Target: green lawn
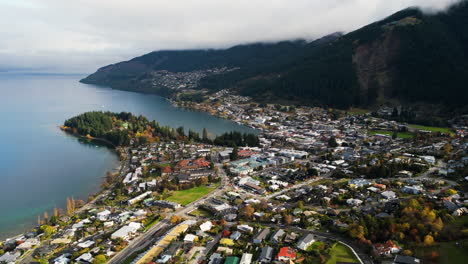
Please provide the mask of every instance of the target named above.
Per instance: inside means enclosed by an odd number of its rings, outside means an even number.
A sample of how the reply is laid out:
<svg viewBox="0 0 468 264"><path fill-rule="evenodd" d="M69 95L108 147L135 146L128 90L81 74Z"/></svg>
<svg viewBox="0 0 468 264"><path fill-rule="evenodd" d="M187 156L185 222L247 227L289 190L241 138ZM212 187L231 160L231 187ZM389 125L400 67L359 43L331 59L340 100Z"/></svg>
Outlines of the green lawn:
<svg viewBox="0 0 468 264"><path fill-rule="evenodd" d="M330 251L330 258L327 260L326 264L333 264L338 262L355 263L359 263L356 257L350 249L344 245L340 243L335 243L332 247Z"/></svg>
<svg viewBox="0 0 468 264"><path fill-rule="evenodd" d="M429 247L420 247L415 250L416 256L420 258L424 258L430 254L430 252L435 251L439 253L439 257L435 263L441 263L460 264L467 263L466 261L468 258L468 251L465 249L468 243L468 239L463 241L458 241L458 245L454 242L447 242L437 243L437 245Z"/></svg>
<svg viewBox="0 0 468 264"><path fill-rule="evenodd" d="M215 189L220 185L218 184L212 184L214 185L210 185L210 187L206 186L202 186L196 187L186 190L179 191L173 192L171 196L165 199L169 201L178 203L182 205L186 205L192 202L209 193Z"/></svg>
<svg viewBox="0 0 468 264"><path fill-rule="evenodd" d="M379 134L389 135L391 136L393 135L393 131L383 130L372 130L368 133L372 135ZM409 138L413 138L414 136L414 134L407 132L398 132L397 135L398 138L406 139Z"/></svg>
<svg viewBox="0 0 468 264"><path fill-rule="evenodd" d="M212 213L208 211L201 208L200 208L198 209L197 209L191 212L190 213L189 215L198 217L201 216L208 217L212 217L213 215Z"/></svg>
<svg viewBox="0 0 468 264"><path fill-rule="evenodd" d="M438 127L434 127L418 125L409 125L410 128L413 128L418 130L422 130L434 132L439 132L449 134L453 133L452 132L450 128Z"/></svg>
<svg viewBox="0 0 468 264"><path fill-rule="evenodd" d="M148 222L146 223L144 227L144 231L147 231L148 230L154 225L158 222L160 221L160 217L158 216L150 219L147 219Z"/></svg>

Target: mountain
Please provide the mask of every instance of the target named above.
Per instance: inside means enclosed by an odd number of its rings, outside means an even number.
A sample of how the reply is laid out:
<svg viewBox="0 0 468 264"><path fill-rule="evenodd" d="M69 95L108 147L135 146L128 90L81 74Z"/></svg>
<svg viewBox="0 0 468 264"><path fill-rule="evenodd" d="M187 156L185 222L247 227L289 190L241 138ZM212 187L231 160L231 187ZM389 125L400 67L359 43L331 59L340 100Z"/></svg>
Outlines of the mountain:
<svg viewBox="0 0 468 264"><path fill-rule="evenodd" d="M109 86L118 89L157 93L167 97L174 91L162 86L155 86L151 80L152 72L163 70L171 72L190 72L224 67L231 69L217 74L205 74L198 82L198 88L205 88L214 91L226 88L237 90L240 94L252 96L259 101L271 102L276 101L287 101L305 104L317 104L345 108L352 106L360 106L367 107L388 102L441 104L452 107L464 107L468 99L467 85L468 81L468 10L468 1L462 1L443 12L432 14L426 14L416 8L405 9L386 18L345 35L333 34L309 43L302 40L265 44L240 45L224 50L201 50L157 51L123 62L104 67L81 81L87 83Z"/></svg>

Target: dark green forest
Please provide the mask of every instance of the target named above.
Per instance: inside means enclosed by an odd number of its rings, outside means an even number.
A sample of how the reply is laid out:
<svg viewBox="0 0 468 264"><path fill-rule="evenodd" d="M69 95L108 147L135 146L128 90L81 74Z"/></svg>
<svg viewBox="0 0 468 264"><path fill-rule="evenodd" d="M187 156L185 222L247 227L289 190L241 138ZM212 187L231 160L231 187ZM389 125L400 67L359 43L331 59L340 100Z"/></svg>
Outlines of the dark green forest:
<svg viewBox="0 0 468 264"><path fill-rule="evenodd" d="M254 134L242 134L238 132L230 132L219 135L213 139L208 138L208 131L204 128L202 136L198 133L190 129L187 134L183 126L176 129L166 126L162 126L155 121L150 121L144 116L136 116L127 112L116 113L110 112L94 111L84 113L66 120L64 124L67 130L76 134L83 136L90 136L94 138L103 139L111 143L115 146L128 146L132 143L136 145L167 140L174 140L188 142L192 141L201 143L214 144L222 146L250 146L252 147L259 146L259 138Z"/></svg>

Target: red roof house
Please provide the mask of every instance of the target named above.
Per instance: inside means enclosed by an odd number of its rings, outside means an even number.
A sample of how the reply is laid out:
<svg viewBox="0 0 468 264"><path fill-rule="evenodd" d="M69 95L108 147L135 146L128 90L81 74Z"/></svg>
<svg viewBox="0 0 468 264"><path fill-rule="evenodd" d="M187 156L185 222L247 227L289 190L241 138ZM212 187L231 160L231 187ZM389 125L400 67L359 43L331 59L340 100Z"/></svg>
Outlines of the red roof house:
<svg viewBox="0 0 468 264"><path fill-rule="evenodd" d="M284 247L279 250L279 251L276 259L283 262L286 262L290 260L294 260L296 258L296 254L292 248L288 247Z"/></svg>

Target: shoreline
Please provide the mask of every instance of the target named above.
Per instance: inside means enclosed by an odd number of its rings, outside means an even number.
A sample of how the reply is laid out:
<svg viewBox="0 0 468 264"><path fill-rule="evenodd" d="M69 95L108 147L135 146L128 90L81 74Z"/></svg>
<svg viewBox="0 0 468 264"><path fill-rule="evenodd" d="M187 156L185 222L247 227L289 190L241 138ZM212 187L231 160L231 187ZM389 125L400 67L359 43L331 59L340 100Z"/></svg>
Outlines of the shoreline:
<svg viewBox="0 0 468 264"><path fill-rule="evenodd" d="M110 184L114 185L121 175L121 170L125 167L125 163L128 159L122 159L122 158L119 152L120 147L115 147L112 143L108 142L104 139L88 137L73 133L69 131L62 129L62 126L58 126L60 129L70 135L75 137L79 139L85 139L98 142L105 143L109 146L108 147L112 146L112 151L116 156L118 160L116 165L113 165L109 171L112 173L119 173L118 177ZM104 193L108 189L102 187L101 184L106 175L101 175L99 178L101 182L98 183L97 191L95 192L88 193L86 199L85 204L79 208L77 208L75 212L68 216L71 216L81 212L85 208L89 206L94 203L97 198ZM14 240L23 236L27 233L32 231L42 226L35 223L32 228L30 228L20 233L0 240L0 242ZM92 200L88 200L89 197L92 197ZM60 209L64 209L66 208L56 207ZM68 215L67 213L62 215Z"/></svg>
<svg viewBox="0 0 468 264"><path fill-rule="evenodd" d="M122 170L125 166L125 162L126 162L128 158L122 159L121 152L119 151L124 150L125 153L127 149L116 146L110 142L105 139L88 136L84 136L77 133L73 133L70 128L63 125L57 127L62 131L76 138L90 141L94 141L106 144L107 146L111 148L116 155L118 159L118 165L111 169L111 172L119 173L118 177L111 183L112 187L120 178ZM182 106L175 101L170 98L165 97L154 93L149 93L158 96L170 102L173 107L180 108L185 108L189 110L203 113L238 124L255 130L259 133L262 131L248 124L240 123L228 118L214 114L208 111L191 106ZM99 183L98 191L95 193L91 193L87 196L94 198L89 201L87 199L84 205L76 210L72 215L80 212L86 209L109 188L102 188L101 183ZM40 225L34 224L32 228L11 237L6 238L1 240L0 241L7 241L18 238L31 231L41 226ZM104 174L100 179L102 180L105 176ZM139 91L134 93L140 93Z"/></svg>

